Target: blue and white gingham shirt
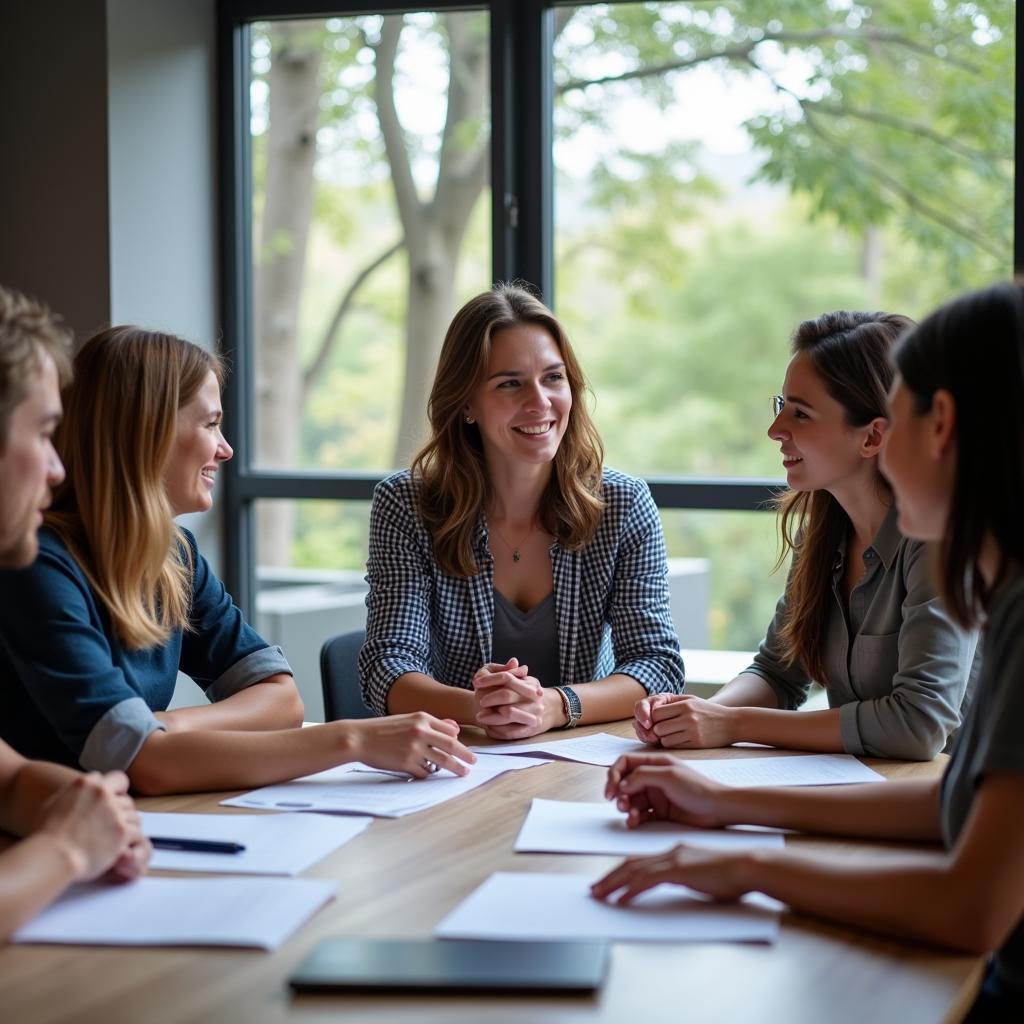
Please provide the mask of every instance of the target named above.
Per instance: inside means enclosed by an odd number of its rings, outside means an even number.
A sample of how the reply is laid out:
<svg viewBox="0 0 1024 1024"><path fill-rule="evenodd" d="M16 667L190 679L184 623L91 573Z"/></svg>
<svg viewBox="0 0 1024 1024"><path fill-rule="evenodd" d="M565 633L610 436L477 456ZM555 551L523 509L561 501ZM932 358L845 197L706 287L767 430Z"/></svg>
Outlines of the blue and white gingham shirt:
<svg viewBox="0 0 1024 1024"><path fill-rule="evenodd" d="M666 555L660 519L645 482L608 469L603 474L604 511L594 539L584 550L569 552L556 540L551 549L556 624L559 641L560 685L576 685L621 672L636 679L649 693L683 691L684 666L670 614ZM480 572L466 579L445 574L436 564L429 535L417 511L416 484L407 470L384 479L375 490L370 522L366 640L358 658L364 702L379 714L387 714L387 696L395 679L408 672L422 673L449 685L471 690L474 672L491 660L494 613L493 566L485 519L481 516L474 541Z"/></svg>

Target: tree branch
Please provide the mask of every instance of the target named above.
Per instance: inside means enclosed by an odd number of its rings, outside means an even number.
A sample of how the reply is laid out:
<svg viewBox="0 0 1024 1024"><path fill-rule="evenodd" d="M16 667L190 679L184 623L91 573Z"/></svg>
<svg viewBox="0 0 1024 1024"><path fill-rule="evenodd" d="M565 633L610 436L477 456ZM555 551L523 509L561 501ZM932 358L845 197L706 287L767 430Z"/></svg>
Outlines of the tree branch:
<svg viewBox="0 0 1024 1024"><path fill-rule="evenodd" d="M877 111L840 104L831 104L824 101L806 101L813 104L814 109L836 117L846 116L896 129L932 141L936 144L968 159L980 158L989 161L998 160L998 154L968 146L950 137L939 133L918 122Z"/></svg>
<svg viewBox="0 0 1024 1024"><path fill-rule="evenodd" d="M412 173L409 155L394 99L394 76L396 55L403 24L403 15L383 16L380 40L373 48L375 53L374 99L399 214L406 237L412 236L421 208Z"/></svg>
<svg viewBox="0 0 1024 1024"><path fill-rule="evenodd" d="M690 57L643 66L620 74L588 79L571 79L556 87L556 93L560 95L592 85L603 85L653 77L673 71L684 70L711 60L722 59L738 62L747 61L758 46L771 41L796 45L833 40L853 39L901 46L912 51L937 59L933 49L894 30L874 28L852 29L830 27L802 32L788 32L784 30L773 33L766 33L757 40ZM978 74L982 70L972 63L947 56L942 61Z"/></svg>
<svg viewBox="0 0 1024 1024"><path fill-rule="evenodd" d="M342 322L352 308L356 295L373 273L404 247L404 238L399 240L362 268L352 281L342 297L329 324L322 337L313 360L303 372L301 386L301 399L304 404L308 395L323 372L334 346Z"/></svg>
<svg viewBox="0 0 1024 1024"><path fill-rule="evenodd" d="M908 208L961 237L998 260L1004 256L982 233L973 230L969 225L956 219L930 203L922 200L918 194L906 186L873 160L860 154L852 152L832 137L818 122L812 103L798 96L790 89L778 82L752 59L748 58L751 65L766 75L776 90L789 96L800 106L807 126L823 143L838 158L859 166L877 180L881 188L902 200Z"/></svg>

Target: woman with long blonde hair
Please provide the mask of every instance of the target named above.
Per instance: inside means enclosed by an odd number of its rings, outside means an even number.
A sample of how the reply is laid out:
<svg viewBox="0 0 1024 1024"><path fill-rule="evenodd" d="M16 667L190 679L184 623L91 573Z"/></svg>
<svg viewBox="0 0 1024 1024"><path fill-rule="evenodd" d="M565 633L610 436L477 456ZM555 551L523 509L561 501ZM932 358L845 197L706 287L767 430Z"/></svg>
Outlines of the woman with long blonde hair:
<svg viewBox="0 0 1024 1024"><path fill-rule="evenodd" d="M371 516L367 638L359 658L365 701L382 715L421 710L483 728L491 737L527 737L554 728L627 717L640 696L682 690L684 668L669 611L665 547L656 509L645 483L602 467L603 447L585 406L587 383L564 330L550 311L523 287L500 285L468 301L456 315L445 338L429 402L430 439L407 470L387 478L376 489Z"/></svg>
<svg viewBox="0 0 1024 1024"><path fill-rule="evenodd" d="M249 626L200 553L191 534L174 523L174 516L210 509L218 467L233 454L221 431L221 366L216 357L177 336L117 326L92 337L78 353L55 445L68 470L40 533L40 556L32 567L20 574L0 574L0 598L5 608L0 669L7 681L0 697L0 734L23 754L99 770L124 770L135 789L145 794L249 787L301 776L348 761L362 761L422 777L442 766L463 775L475 757L457 741L457 726L422 714L381 721L341 721L301 730L303 708L287 661ZM203 687L211 704L167 711L179 669Z"/></svg>
<svg viewBox="0 0 1024 1024"><path fill-rule="evenodd" d="M977 632L957 627L941 607L924 544L900 535L891 488L879 470L878 459L887 429L886 395L892 379L890 347L912 321L897 314L839 311L801 323L794 334L793 351L767 436L779 444L789 490L779 501L783 553L794 556L784 594L752 664L708 701L690 696L650 698L637 704L636 733L647 742L666 747L715 747L746 741L797 749L926 760L940 752L957 725L977 641ZM795 714L813 681L827 689L829 709Z"/></svg>

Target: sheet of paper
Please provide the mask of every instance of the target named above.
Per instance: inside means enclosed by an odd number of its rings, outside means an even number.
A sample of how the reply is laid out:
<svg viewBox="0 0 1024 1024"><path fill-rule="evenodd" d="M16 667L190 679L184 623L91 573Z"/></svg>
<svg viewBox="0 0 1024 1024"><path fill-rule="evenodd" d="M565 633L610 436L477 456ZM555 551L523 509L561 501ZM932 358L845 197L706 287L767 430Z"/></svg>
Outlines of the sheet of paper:
<svg viewBox="0 0 1024 1024"><path fill-rule="evenodd" d="M666 822L651 822L638 829L627 829L624 815L610 802L572 802L534 798L514 847L517 852L575 853L629 856L664 852L680 842L705 849L737 851L761 847L783 847L784 839L781 834L769 831L712 830L688 828Z"/></svg>
<svg viewBox="0 0 1024 1024"><path fill-rule="evenodd" d="M512 940L526 941L596 939L641 942L725 941L773 942L778 935L780 903L755 894L738 903L714 903L681 886L660 886L640 896L631 907L621 907L594 899L588 891L593 877L571 874L496 872L436 926L435 935L441 938Z"/></svg>
<svg viewBox="0 0 1024 1024"><path fill-rule="evenodd" d="M235 854L226 854L154 849L151 864L153 869L238 874L297 875L365 830L372 821L372 817L341 817L318 814L283 813L275 814L199 814L140 812L145 835L184 839L225 840L243 844L246 850Z"/></svg>
<svg viewBox="0 0 1024 1024"><path fill-rule="evenodd" d="M263 878L171 878L147 877L126 885L95 883L72 886L65 894L12 936L12 942L144 946L231 946L275 949L335 894L337 884L334 880Z"/></svg>
<svg viewBox="0 0 1024 1024"><path fill-rule="evenodd" d="M625 739L606 733L598 733L590 736L575 737L570 739L506 744L472 748L478 753L483 752L493 755L526 755L543 756L554 759L563 759L603 766L611 766L622 754L637 753L651 753L653 748L636 740Z"/></svg>
<svg viewBox="0 0 1024 1024"><path fill-rule="evenodd" d="M885 781L885 777L850 755L808 755L701 760L686 760L686 764L696 771L723 784L740 787L796 786L848 784Z"/></svg>
<svg viewBox="0 0 1024 1024"><path fill-rule="evenodd" d="M467 776L459 778L445 770L422 780L397 773L381 771L359 763L352 763L286 783L266 787L222 801L222 805L277 810L367 814L380 817L400 817L441 803L477 788L504 772L540 766L548 762L535 758L512 758L479 754L477 762Z"/></svg>

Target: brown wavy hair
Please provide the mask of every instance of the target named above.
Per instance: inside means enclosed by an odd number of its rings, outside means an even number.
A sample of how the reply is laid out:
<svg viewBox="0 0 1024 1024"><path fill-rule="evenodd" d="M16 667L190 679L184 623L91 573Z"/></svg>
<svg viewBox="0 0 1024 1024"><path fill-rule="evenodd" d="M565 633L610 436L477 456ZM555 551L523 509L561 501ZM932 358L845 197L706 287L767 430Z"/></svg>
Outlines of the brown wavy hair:
<svg viewBox="0 0 1024 1024"><path fill-rule="evenodd" d="M55 364L61 386L70 380L72 333L59 315L53 313L45 306L12 289L0 286L0 449L6 444L11 417L15 409L29 394L32 377L41 371L44 355L48 354Z"/></svg>
<svg viewBox="0 0 1024 1024"><path fill-rule="evenodd" d="M55 445L67 471L44 521L59 535L85 573L110 616L114 630L126 648L138 650L166 642L173 630L189 628L191 554L181 530L176 526L164 484L164 471L177 433L177 411L193 399L212 370L220 383L224 374L218 357L177 336L124 325L105 330L88 340L74 359L74 383L64 394L64 417L55 436Z"/></svg>
<svg viewBox="0 0 1024 1024"><path fill-rule="evenodd" d="M952 617L966 628L978 623L987 612L997 591L1024 568L1024 532L1021 528L1021 510L1024 506L1024 281L1017 279L966 295L937 310L901 339L893 355L904 385L915 398L915 411L920 415L930 411L936 390L949 390L957 406L955 423L957 454L951 503L943 537L936 547L937 581L942 600ZM979 564L984 543L991 536L1001 553L994 580L986 583Z"/></svg>
<svg viewBox="0 0 1024 1024"><path fill-rule="evenodd" d="M786 592L787 613L779 633L785 663L800 663L811 678L824 685L828 682L824 654L829 609L828 586L837 549L850 528L850 519L838 502L827 490L785 492L777 501L781 547L778 565L792 552L793 562ZM894 373L890 353L895 340L914 323L905 316L880 312L835 311L801 323L793 334L792 353L806 352L829 395L843 407L846 421L851 427L865 426L876 418L888 418L887 397ZM875 472L878 489L891 501L891 489L879 472Z"/></svg>
<svg viewBox="0 0 1024 1024"><path fill-rule="evenodd" d="M540 524L569 550L578 550L593 540L603 511L602 486L603 445L585 404L590 389L563 327L544 304L519 283L501 283L468 301L456 314L446 334L428 404L431 438L412 461L413 478L417 480L420 513L432 540L435 557L442 571L454 576L470 577L480 570L473 548L473 534L491 496L479 427L465 422L464 408L485 376L494 334L520 324L535 324L547 330L560 349L572 400L567 426L555 457L552 475L540 503Z"/></svg>

